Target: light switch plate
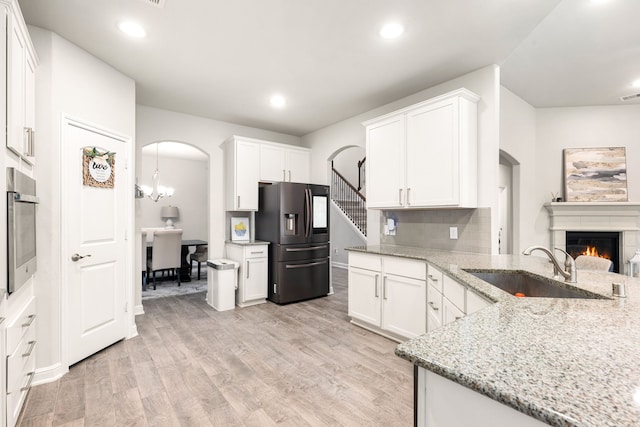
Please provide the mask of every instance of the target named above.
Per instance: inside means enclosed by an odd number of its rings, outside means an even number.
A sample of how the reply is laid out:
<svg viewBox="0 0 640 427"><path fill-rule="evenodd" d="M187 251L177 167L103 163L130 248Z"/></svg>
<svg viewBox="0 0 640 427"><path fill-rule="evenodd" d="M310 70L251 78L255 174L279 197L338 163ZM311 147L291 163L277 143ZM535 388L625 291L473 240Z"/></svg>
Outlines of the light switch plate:
<svg viewBox="0 0 640 427"><path fill-rule="evenodd" d="M450 240L451 238L453 240L458 239L458 228L456 227L450 227Z"/></svg>

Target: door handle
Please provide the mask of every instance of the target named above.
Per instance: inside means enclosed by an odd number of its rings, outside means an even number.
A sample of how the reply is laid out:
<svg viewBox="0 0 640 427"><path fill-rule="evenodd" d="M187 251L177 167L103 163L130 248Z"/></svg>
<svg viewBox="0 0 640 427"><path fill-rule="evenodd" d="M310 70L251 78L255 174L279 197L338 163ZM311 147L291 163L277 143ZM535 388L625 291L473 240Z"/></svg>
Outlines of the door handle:
<svg viewBox="0 0 640 427"><path fill-rule="evenodd" d="M291 170L289 170L288 173L288 179L289 177L288 181L291 182Z"/></svg>
<svg viewBox="0 0 640 427"><path fill-rule="evenodd" d="M286 269L292 269L305 268L320 265L325 264L328 262L326 261L321 261L317 262L314 262L305 264L289 265L288 264L286 265L285 266Z"/></svg>
<svg viewBox="0 0 640 427"><path fill-rule="evenodd" d="M402 188L400 188L399 191L399 205L402 205Z"/></svg>
<svg viewBox="0 0 640 427"><path fill-rule="evenodd" d="M283 174L283 181L286 181L286 173L285 169L282 170Z"/></svg>
<svg viewBox="0 0 640 427"><path fill-rule="evenodd" d="M410 194L411 188L407 188L406 198L406 202L409 207L410 204Z"/></svg>
<svg viewBox="0 0 640 427"><path fill-rule="evenodd" d="M302 248L285 248L285 252L301 252L315 250L327 249L327 246L325 245L323 246L318 246Z"/></svg>
<svg viewBox="0 0 640 427"><path fill-rule="evenodd" d="M383 276L383 299L387 300L387 287L386 276Z"/></svg>
<svg viewBox="0 0 640 427"><path fill-rule="evenodd" d="M439 309L438 307L434 305L433 301L431 301L428 303L434 311L438 311Z"/></svg>
<svg viewBox="0 0 640 427"><path fill-rule="evenodd" d="M378 280L379 276L377 273L375 276L375 297L377 298L379 297L378 284Z"/></svg>
<svg viewBox="0 0 640 427"><path fill-rule="evenodd" d="M246 271L247 270L246 277L248 280L250 273L249 275L249 271L250 261L247 260L247 267Z"/></svg>
<svg viewBox="0 0 640 427"><path fill-rule="evenodd" d="M71 256L71 260L74 262L76 262L86 257L91 257L91 255L90 254L84 255L82 256L77 253L75 253Z"/></svg>

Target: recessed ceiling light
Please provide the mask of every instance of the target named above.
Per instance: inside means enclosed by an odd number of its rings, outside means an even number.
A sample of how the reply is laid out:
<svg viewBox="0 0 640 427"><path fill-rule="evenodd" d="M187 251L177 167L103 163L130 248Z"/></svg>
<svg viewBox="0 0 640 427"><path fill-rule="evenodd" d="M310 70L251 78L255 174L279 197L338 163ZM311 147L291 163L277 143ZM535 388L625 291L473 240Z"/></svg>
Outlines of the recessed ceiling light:
<svg viewBox="0 0 640 427"><path fill-rule="evenodd" d="M142 38L146 36L146 32L139 24L129 21L123 21L118 24L118 27L122 32L131 37Z"/></svg>
<svg viewBox="0 0 640 427"><path fill-rule="evenodd" d="M286 100L282 95L276 94L277 95L273 95L270 99L270 104L274 107L279 108L283 108L286 104Z"/></svg>
<svg viewBox="0 0 640 427"><path fill-rule="evenodd" d="M632 85L635 89L636 88L640 88L640 79L636 80L632 83Z"/></svg>
<svg viewBox="0 0 640 427"><path fill-rule="evenodd" d="M395 23L388 23L384 25L380 31L380 37L387 39L393 39L398 37L404 32L404 28L400 24L393 22Z"/></svg>

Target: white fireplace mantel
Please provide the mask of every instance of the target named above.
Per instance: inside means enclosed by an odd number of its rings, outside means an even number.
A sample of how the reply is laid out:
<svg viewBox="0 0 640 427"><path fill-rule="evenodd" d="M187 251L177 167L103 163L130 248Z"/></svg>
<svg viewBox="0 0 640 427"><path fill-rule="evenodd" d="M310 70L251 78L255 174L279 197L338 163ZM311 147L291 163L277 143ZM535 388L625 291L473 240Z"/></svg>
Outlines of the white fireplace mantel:
<svg viewBox="0 0 640 427"><path fill-rule="evenodd" d="M620 232L620 238L621 270L627 271L628 266L627 261L634 256L637 247L640 228L640 203L626 202L553 202L543 205L549 211L551 239L552 247L566 248L566 231L603 231Z"/></svg>

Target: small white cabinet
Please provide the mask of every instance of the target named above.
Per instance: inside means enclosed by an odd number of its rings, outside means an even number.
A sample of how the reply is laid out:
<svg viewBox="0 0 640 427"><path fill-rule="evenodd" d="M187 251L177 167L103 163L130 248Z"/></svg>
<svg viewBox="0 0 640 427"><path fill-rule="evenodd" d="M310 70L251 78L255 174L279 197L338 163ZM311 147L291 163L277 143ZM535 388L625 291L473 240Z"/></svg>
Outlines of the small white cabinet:
<svg viewBox="0 0 640 427"><path fill-rule="evenodd" d="M367 208L477 207L477 103L480 97L465 89L459 89L443 95L366 122L367 178Z"/></svg>
<svg viewBox="0 0 640 427"><path fill-rule="evenodd" d="M241 244L227 243L226 247L227 257L232 260L238 262L240 266L238 270L238 287L236 295L236 304L241 307L245 307L266 302L268 291L268 243L263 243Z"/></svg>
<svg viewBox="0 0 640 427"><path fill-rule="evenodd" d="M224 142L225 162L225 209L228 211L258 211L258 192L260 148L259 144L251 139L234 136Z"/></svg>
<svg viewBox="0 0 640 427"><path fill-rule="evenodd" d="M31 164L35 164L35 72L37 64L37 59L23 18L16 1L0 0L5 28L6 76L6 118L7 132L6 147Z"/></svg>
<svg viewBox="0 0 640 427"><path fill-rule="evenodd" d="M310 150L303 148L291 147L283 144L279 144L264 142L260 142L260 181L267 182L277 182L281 181L290 182L300 182L305 183L310 181Z"/></svg>
<svg viewBox="0 0 640 427"><path fill-rule="evenodd" d="M426 268L424 262L400 258L349 252L349 279L348 311L353 323L396 339L413 338L426 332Z"/></svg>

